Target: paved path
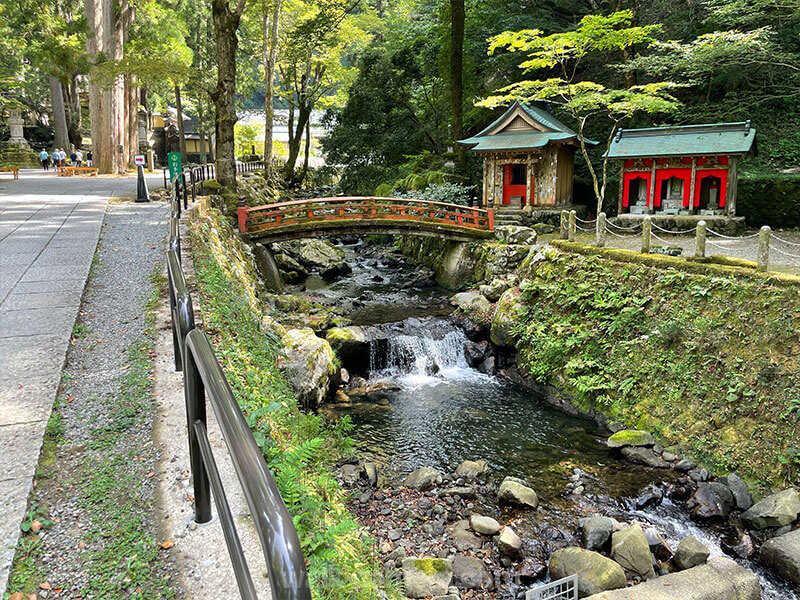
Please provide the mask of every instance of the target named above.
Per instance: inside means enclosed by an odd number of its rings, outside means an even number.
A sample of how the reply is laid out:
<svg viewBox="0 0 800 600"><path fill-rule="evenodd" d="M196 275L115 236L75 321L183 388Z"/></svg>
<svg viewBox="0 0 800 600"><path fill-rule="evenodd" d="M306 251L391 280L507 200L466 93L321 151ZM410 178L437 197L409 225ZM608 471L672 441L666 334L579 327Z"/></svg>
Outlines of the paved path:
<svg viewBox="0 0 800 600"><path fill-rule="evenodd" d="M39 455L43 436L57 390L63 364L109 199L114 196L133 196L136 192L136 178L56 178L53 172L45 173L39 170L22 170L18 181L0 178L0 598L4 593L11 563ZM152 188L159 182L159 174L148 181Z"/></svg>

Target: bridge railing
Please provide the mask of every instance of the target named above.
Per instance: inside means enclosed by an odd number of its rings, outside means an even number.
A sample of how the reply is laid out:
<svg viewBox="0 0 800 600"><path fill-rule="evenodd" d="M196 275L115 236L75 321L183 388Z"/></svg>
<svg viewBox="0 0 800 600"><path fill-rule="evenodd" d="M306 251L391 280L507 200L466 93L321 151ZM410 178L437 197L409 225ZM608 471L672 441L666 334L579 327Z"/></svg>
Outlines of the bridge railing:
<svg viewBox="0 0 800 600"><path fill-rule="evenodd" d="M311 600L307 571L298 536L292 519L207 337L195 324L193 306L182 268L179 221L181 213L181 196L186 194L186 179L184 173L183 182L173 186L167 257L169 293L176 370L182 370L188 430L190 463L194 486L195 508L195 522L207 523L212 519L211 503L212 493L240 595L244 600L257 600L257 594L220 476L212 448L208 439L206 404L210 403L216 417L255 526L268 570L272 599L277 600ZM203 167L192 170L189 178L194 196L195 170Z"/></svg>
<svg viewBox="0 0 800 600"><path fill-rule="evenodd" d="M328 197L277 203L253 207L247 207L240 203L238 210L238 225L241 233L250 233L274 227L325 221L379 220L394 221L416 221L456 226L465 228L490 231L494 229L494 218L493 209L482 209L455 204L403 198L379 197Z"/></svg>

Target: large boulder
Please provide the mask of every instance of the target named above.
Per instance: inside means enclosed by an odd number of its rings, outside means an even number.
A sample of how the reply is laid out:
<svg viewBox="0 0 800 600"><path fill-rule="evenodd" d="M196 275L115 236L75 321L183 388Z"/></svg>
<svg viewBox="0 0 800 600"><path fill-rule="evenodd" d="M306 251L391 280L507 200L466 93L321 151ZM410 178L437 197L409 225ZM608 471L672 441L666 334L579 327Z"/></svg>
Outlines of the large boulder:
<svg viewBox="0 0 800 600"><path fill-rule="evenodd" d="M279 267L269 247L262 244L255 244L253 247L253 254L258 271L264 281L266 287L273 292L281 293L283 290L283 282Z"/></svg>
<svg viewBox="0 0 800 600"><path fill-rule="evenodd" d="M753 503L752 497L744 481L736 473L731 473L723 479L733 495L737 508L744 511L750 509Z"/></svg>
<svg viewBox="0 0 800 600"><path fill-rule="evenodd" d="M511 288L504 292L499 300L495 314L492 320L490 335L492 341L495 345L505 347L514 347L516 339L514 331L519 322L520 295L521 295L519 288Z"/></svg>
<svg viewBox="0 0 800 600"><path fill-rule="evenodd" d="M767 497L755 504L748 510L741 515L742 522L751 529L761 529L788 525L796 520L800 511L800 496L795 488L789 488Z"/></svg>
<svg viewBox="0 0 800 600"><path fill-rule="evenodd" d="M455 585L461 589L471 589L492 590L494 586L492 575L481 558L459 555L453 559L452 565L452 569Z"/></svg>
<svg viewBox="0 0 800 600"><path fill-rule="evenodd" d="M293 258L307 269L322 271L344 262L344 251L325 240L309 238L294 240L283 242L277 244L281 252Z"/></svg>
<svg viewBox="0 0 800 600"><path fill-rule="evenodd" d="M491 303L482 295L479 292L471 291L469 292L463 292L456 294L451 298L451 302L468 315L472 315L476 312L478 317L488 315L491 311Z"/></svg>
<svg viewBox="0 0 800 600"><path fill-rule="evenodd" d="M702 564L706 562L710 554L708 548L693 536L690 535L683 538L678 545L673 559L676 566L681 570L689 569Z"/></svg>
<svg viewBox="0 0 800 600"><path fill-rule="evenodd" d="M653 561L648 542L644 532L639 524L637 523L612 534L611 551L610 555L613 560L623 567L625 571L633 576L637 576L643 579L649 579L654 578Z"/></svg>
<svg viewBox="0 0 800 600"><path fill-rule="evenodd" d="M670 464L654 453L651 449L644 447L624 446L621 451L622 455L628 460L634 463L644 465L653 468L666 469L670 468Z"/></svg>
<svg viewBox="0 0 800 600"><path fill-rule="evenodd" d="M713 482L707 483L703 482L698 484L696 491L688 501L687 506L690 510L692 518L699 520L721 520L726 519L735 505L735 501L733 495L727 486L719 482Z"/></svg>
<svg viewBox="0 0 800 600"><path fill-rule="evenodd" d="M448 242L442 252L441 261L437 263L436 278L437 282L444 288L454 290L461 289L474 280L474 271L477 262L471 251L471 244L464 242Z"/></svg>
<svg viewBox="0 0 800 600"><path fill-rule="evenodd" d="M334 327L329 329L326 333L326 339L342 363L346 367L357 366L363 369L369 364L370 349L368 340L366 338L363 328L356 326L348 326L346 327Z"/></svg>
<svg viewBox="0 0 800 600"><path fill-rule="evenodd" d="M517 478L508 476L503 480L498 490L498 497L500 501L534 509L538 507L538 498L535 491L526 485L525 482Z"/></svg>
<svg viewBox="0 0 800 600"><path fill-rule="evenodd" d="M653 437L649 432L638 430L621 430L609 437L606 443L609 448L619 448L627 446L652 446L656 443Z"/></svg>
<svg viewBox="0 0 800 600"><path fill-rule="evenodd" d="M443 475L440 471L431 467L420 467L410 473L403 482L403 486L409 488L419 491L425 491L431 489L437 485L441 484Z"/></svg>
<svg viewBox="0 0 800 600"><path fill-rule="evenodd" d="M466 460L457 466L455 473L457 477L472 480L480 478L488 474L489 468L487 461L483 460L474 461Z"/></svg>
<svg viewBox="0 0 800 600"><path fill-rule="evenodd" d="M495 226L495 238L502 243L509 244L518 244L531 245L536 243L537 237L537 233L535 229L527 227L509 225L511 226Z"/></svg>
<svg viewBox="0 0 800 600"><path fill-rule="evenodd" d="M709 559L706 564L687 570L670 574L651 581L644 582L632 588L620 589L590 596L587 600L761 600L761 590L758 577L751 571L726 558Z"/></svg>
<svg viewBox="0 0 800 600"><path fill-rule="evenodd" d="M473 514L470 519L470 527L477 533L490 536L495 535L500 531L501 527L499 523L494 518L477 514Z"/></svg>
<svg viewBox="0 0 800 600"><path fill-rule="evenodd" d="M758 555L758 562L782 577L800 586L800 528L793 531L766 541L762 546Z"/></svg>
<svg viewBox="0 0 800 600"><path fill-rule="evenodd" d="M303 408L313 409L323 402L337 383L339 373L332 348L328 342L316 336L311 328L291 329L282 336L281 341L285 354L278 359L278 365L286 376Z"/></svg>
<svg viewBox="0 0 800 600"><path fill-rule="evenodd" d="M506 279L493 279L489 284L479 285L479 292L491 302L495 302L498 301L504 292L512 286L510 284Z"/></svg>
<svg viewBox="0 0 800 600"><path fill-rule="evenodd" d="M613 529L613 521L609 518L598 515L594 515L583 519L579 523L581 530L582 544L587 550L598 551L602 550L608 542L611 536Z"/></svg>
<svg viewBox="0 0 800 600"><path fill-rule="evenodd" d="M577 574L579 598L584 598L591 595L626 587L626 576L621 566L612 560L598 553L577 547L568 547L554 551L550 559L549 568L551 578L555 580Z"/></svg>
<svg viewBox="0 0 800 600"><path fill-rule="evenodd" d="M423 598L433 596L440 596L446 594L453 578L452 561L438 558L407 558L402 560L402 566L404 585L406 595L411 598Z"/></svg>
<svg viewBox="0 0 800 600"><path fill-rule="evenodd" d="M454 523L447 528L447 533L452 539L456 549L460 551L481 549L483 541L470 530L470 523L465 518Z"/></svg>

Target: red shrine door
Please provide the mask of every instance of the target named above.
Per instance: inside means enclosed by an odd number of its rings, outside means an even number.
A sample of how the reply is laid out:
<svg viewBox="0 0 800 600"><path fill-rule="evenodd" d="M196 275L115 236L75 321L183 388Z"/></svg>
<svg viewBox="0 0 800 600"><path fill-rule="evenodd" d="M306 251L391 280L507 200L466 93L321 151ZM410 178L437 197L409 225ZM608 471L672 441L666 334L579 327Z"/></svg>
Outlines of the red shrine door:
<svg viewBox="0 0 800 600"><path fill-rule="evenodd" d="M527 167L523 164L505 164L503 167L503 190L502 205L519 205L519 207L525 206L526 202L532 204L531 199L527 197ZM535 180L533 171L530 175L531 181L531 196L533 194Z"/></svg>

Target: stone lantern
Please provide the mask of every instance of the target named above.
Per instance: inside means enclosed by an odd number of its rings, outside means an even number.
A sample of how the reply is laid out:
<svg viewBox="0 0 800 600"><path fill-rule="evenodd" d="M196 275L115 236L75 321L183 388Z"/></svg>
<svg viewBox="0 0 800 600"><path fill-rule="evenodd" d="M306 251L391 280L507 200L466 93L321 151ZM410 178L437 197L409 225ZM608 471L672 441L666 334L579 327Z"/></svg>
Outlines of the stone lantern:
<svg viewBox="0 0 800 600"><path fill-rule="evenodd" d="M20 108L9 108L8 111L9 115L7 120L10 130L10 143L19 146L30 147L24 137L23 128L24 121L22 117L22 112Z"/></svg>

